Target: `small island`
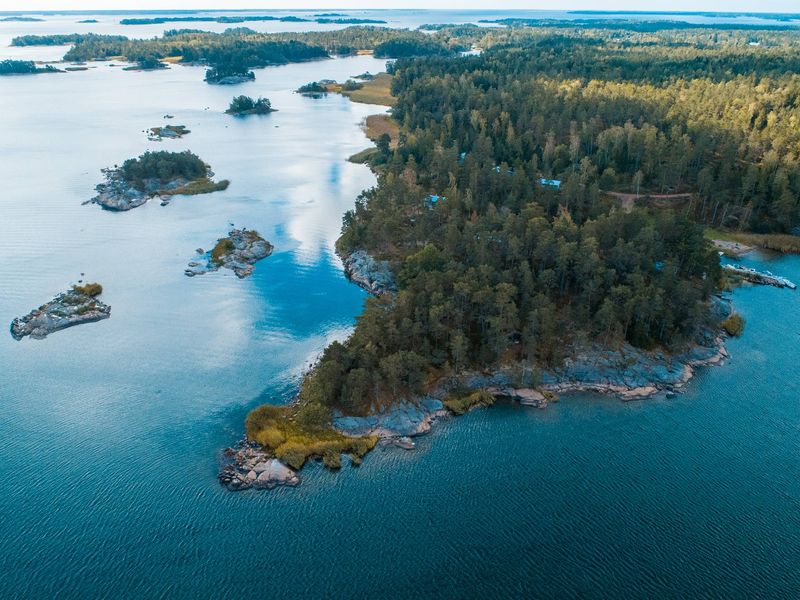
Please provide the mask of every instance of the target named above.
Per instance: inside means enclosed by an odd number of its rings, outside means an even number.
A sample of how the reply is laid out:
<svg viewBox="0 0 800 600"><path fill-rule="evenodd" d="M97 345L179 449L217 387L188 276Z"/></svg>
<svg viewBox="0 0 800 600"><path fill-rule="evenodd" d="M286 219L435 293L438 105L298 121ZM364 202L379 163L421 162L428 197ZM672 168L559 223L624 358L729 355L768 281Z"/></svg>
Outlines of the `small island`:
<svg viewBox="0 0 800 600"><path fill-rule="evenodd" d="M216 271L223 267L230 269L241 279L252 274L256 262L271 255L274 247L256 231L243 228L231 230L228 236L219 239L212 250L208 253L199 248L197 252L203 260L192 260L185 271L186 275L190 277Z"/></svg>
<svg viewBox="0 0 800 600"><path fill-rule="evenodd" d="M110 306L97 299L102 292L102 286L97 283L87 283L83 285L75 285L69 290L58 295L51 301L33 310L25 316L16 318L12 321L10 329L12 337L17 340L29 336L34 339L43 339L49 334L59 330L84 323L97 321L108 318L110 314Z"/></svg>
<svg viewBox="0 0 800 600"><path fill-rule="evenodd" d="M166 63L162 62L157 56L151 55L146 55L140 57L135 60L135 64L125 67L121 70L128 71L150 71L168 69L169 67Z"/></svg>
<svg viewBox="0 0 800 600"><path fill-rule="evenodd" d="M121 167L103 170L106 181L96 186L97 196L86 202L98 204L105 209L115 211L126 211L140 206L155 196L193 195L213 192L226 189L230 183L227 179L216 182L212 181L213 173L208 165L196 155L190 152L147 151L138 158L126 160Z"/></svg>
<svg viewBox="0 0 800 600"><path fill-rule="evenodd" d="M269 99L260 97L255 99L242 95L232 99L228 109L224 112L228 114L236 116L244 116L254 114L266 114L277 111L272 107Z"/></svg>
<svg viewBox="0 0 800 600"><path fill-rule="evenodd" d="M320 98L325 95L327 95L328 90L326 86L319 82L314 81L306 84L297 89L296 93L309 97L316 98Z"/></svg>
<svg viewBox="0 0 800 600"><path fill-rule="evenodd" d="M147 136L150 141L161 141L164 139L177 139L192 132L183 125L167 125L163 127L159 126L153 127L147 130Z"/></svg>
<svg viewBox="0 0 800 600"><path fill-rule="evenodd" d="M0 61L0 76L9 75L23 75L43 73L58 73L64 72L50 65L46 65L40 68L34 61L16 60L9 59Z"/></svg>
<svg viewBox="0 0 800 600"><path fill-rule="evenodd" d="M0 18L0 22L43 22L45 19L35 17L21 16L8 16L3 18Z"/></svg>
<svg viewBox="0 0 800 600"><path fill-rule="evenodd" d="M243 64L235 64L229 63L229 64L213 66L206 71L205 77L205 81L210 84L217 85L234 85L255 80L255 73Z"/></svg>

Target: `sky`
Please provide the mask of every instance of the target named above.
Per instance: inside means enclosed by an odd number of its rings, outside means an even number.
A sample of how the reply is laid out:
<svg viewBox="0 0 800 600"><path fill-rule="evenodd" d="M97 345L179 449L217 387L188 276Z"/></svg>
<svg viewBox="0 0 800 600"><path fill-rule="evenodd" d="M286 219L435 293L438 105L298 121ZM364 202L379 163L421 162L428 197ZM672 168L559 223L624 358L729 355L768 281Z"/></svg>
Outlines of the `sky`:
<svg viewBox="0 0 800 600"><path fill-rule="evenodd" d="M570 10L574 9L623 10L717 11L780 12L800 13L800 2L796 0L497 0L491 3L484 0L303 0L299 1L285 0L0 0L0 11L73 10L118 10L197 9L280 9L297 10L302 8L383 9L397 8L460 9L481 9L486 10L509 9L543 9Z"/></svg>

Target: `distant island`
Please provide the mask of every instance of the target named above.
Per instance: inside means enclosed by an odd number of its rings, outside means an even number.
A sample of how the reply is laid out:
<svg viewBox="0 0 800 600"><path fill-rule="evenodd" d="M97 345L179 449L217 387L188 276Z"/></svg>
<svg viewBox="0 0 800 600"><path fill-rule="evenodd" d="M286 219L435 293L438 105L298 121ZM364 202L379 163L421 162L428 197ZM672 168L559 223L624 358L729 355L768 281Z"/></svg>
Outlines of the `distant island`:
<svg viewBox="0 0 800 600"><path fill-rule="evenodd" d="M45 65L44 67L40 67L32 61L16 60L4 60L0 62L0 76L7 75L23 75L43 73L58 73L64 72L50 65Z"/></svg>
<svg viewBox="0 0 800 600"><path fill-rule="evenodd" d="M332 14L328 15L320 15L313 19L309 19L293 16L223 16L215 17L193 16L141 18L127 18L120 20L120 25L147 25L186 22L211 22L229 24L236 24L250 22L274 21L295 23L314 22L321 24L386 24L385 20L350 18L345 15ZM342 18L329 18L331 17L344 17Z"/></svg>
<svg viewBox="0 0 800 600"><path fill-rule="evenodd" d="M96 19L83 19L85 20L80 20L76 22L82 24L89 24L96 23L100 22Z"/></svg>
<svg viewBox="0 0 800 600"><path fill-rule="evenodd" d="M33 17L21 16L9 16L0 18L0 22L41 22L45 21L45 19Z"/></svg>
<svg viewBox="0 0 800 600"><path fill-rule="evenodd" d="M53 332L80 324L106 319L110 316L110 307L98 299L103 290L101 285L96 283L89 283L82 285L75 285L69 290L58 295L52 300L33 310L27 315L14 319L11 324L11 334L16 340L20 340L27 336L36 339L42 339Z"/></svg>
<svg viewBox="0 0 800 600"><path fill-rule="evenodd" d="M208 165L196 155L190 152L149 151L136 158L126 160L122 166L104 170L105 182L96 186L97 196L86 203L95 203L108 210L117 211L127 211L142 205L155 196L166 198L176 195L192 195L209 193L226 189L230 182L226 180L215 182L211 180L213 173Z"/></svg>
<svg viewBox="0 0 800 600"><path fill-rule="evenodd" d="M247 277L252 274L256 262L270 256L274 247L254 230L240 229L232 229L227 236L218 240L210 252L206 252L201 249L196 250L201 258L191 261L185 271L186 275L191 277L219 270L221 268L231 269L239 279Z"/></svg>
<svg viewBox="0 0 800 600"><path fill-rule="evenodd" d="M260 97L256 99L247 96L241 95L233 98L228 108L225 112L230 115L239 116L243 116L255 114L266 114L277 111L272 107L269 99Z"/></svg>

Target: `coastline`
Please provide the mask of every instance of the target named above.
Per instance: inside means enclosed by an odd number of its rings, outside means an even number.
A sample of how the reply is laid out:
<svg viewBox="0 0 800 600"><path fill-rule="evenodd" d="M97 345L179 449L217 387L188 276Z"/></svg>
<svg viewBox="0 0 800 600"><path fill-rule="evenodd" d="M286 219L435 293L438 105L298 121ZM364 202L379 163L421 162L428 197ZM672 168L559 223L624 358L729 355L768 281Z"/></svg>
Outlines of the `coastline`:
<svg viewBox="0 0 800 600"><path fill-rule="evenodd" d="M693 341L680 352L670 353L663 350L644 351L625 343L615 347L594 343L572 348L563 365L556 369L538 369L521 362L506 364L484 372L470 371L442 377L426 395L402 400L389 408L380 409L367 415L346 415L337 410L333 412L330 429L348 438L377 438L377 446L396 446L410 451L415 448L414 438L428 434L440 420L459 416L466 412L491 405L496 398L507 398L527 406L544 409L561 395L586 392L610 396L623 401L645 400L661 394L671 397L680 392L692 379L698 368L722 365L729 355L725 347L726 336L718 326L733 310L731 302L717 295L711 297L710 311L713 323L700 329ZM219 480L228 490L269 489L282 485L295 486L301 482L298 469L288 467L265 448L246 437L235 446L225 449ZM397 288L388 262L375 259L362 249L346 254L340 253L347 278L374 296L395 295ZM455 391L470 393L487 393L492 397L489 403L473 403L460 412L447 406ZM361 456L351 459L352 466L359 466ZM299 395L288 406L299 407Z"/></svg>

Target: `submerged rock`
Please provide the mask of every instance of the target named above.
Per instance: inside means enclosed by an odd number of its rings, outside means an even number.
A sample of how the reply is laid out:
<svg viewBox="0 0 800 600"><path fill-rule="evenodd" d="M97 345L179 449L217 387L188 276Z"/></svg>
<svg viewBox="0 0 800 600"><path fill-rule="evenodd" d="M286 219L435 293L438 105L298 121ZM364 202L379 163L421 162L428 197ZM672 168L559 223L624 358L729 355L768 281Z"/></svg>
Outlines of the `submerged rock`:
<svg viewBox="0 0 800 600"><path fill-rule="evenodd" d="M351 254L342 257L345 271L349 279L373 295L393 294L398 290L388 262L376 260L364 250L357 250Z"/></svg>
<svg viewBox="0 0 800 600"><path fill-rule="evenodd" d="M259 235L257 231L243 229L232 229L228 236L219 239L213 249L206 253L201 252L202 248L197 250L204 260L195 259L188 264L185 274L190 277L216 271L223 267L233 270L237 277L244 278L252 274L256 262L271 255L274 248L271 244Z"/></svg>
<svg viewBox="0 0 800 600"><path fill-rule="evenodd" d="M102 320L110 317L110 307L96 298L102 291L102 287L97 284L88 284L83 286L75 286L70 290L57 295L54 299L34 310L25 316L16 318L12 321L10 329L13 338L20 341L24 336L29 336L34 339L41 339L56 331L80 324Z"/></svg>

